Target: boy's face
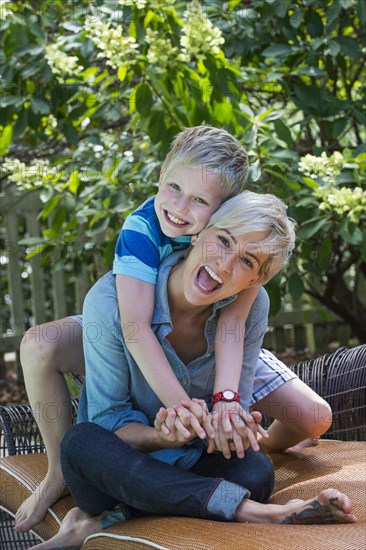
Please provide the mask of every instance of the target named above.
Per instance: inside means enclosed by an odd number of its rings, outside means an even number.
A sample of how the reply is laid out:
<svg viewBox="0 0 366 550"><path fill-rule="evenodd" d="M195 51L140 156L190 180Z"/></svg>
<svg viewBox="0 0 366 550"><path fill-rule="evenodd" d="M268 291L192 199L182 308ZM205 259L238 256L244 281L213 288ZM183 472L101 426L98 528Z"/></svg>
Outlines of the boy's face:
<svg viewBox="0 0 366 550"><path fill-rule="evenodd" d="M241 237L235 237L229 230L210 227L202 231L199 236L195 236L192 240L193 247L184 262L184 268L182 276L184 293L187 302L192 305L201 306L212 304L260 283L263 278L261 267L264 261L268 258L269 246L260 244L267 235L262 232L254 232Z"/></svg>
<svg viewBox="0 0 366 550"><path fill-rule="evenodd" d="M197 168L191 168L185 167L181 164L175 164L168 171L161 174L158 192L155 199L155 210L163 233L170 237L196 234L204 228L211 216L222 203L221 175L208 172L207 167Z"/></svg>

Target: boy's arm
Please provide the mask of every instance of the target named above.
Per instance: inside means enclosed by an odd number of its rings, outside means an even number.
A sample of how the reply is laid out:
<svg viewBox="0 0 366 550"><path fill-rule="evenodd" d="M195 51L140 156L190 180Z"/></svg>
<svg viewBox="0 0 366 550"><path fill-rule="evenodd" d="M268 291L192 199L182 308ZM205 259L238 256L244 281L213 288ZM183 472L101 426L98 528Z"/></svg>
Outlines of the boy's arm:
<svg viewBox="0 0 366 550"><path fill-rule="evenodd" d="M243 360L244 341L245 331L245 324L252 306L258 294L259 287L253 287L241 291L236 300L221 310L217 326L215 340L215 355L216 361L215 372L214 393L228 389L238 392Z"/></svg>
<svg viewBox="0 0 366 550"><path fill-rule="evenodd" d="M215 340L215 353L216 361L215 372L214 393L229 389L238 392L243 362L245 324L252 306L258 294L260 287L256 286L241 291L236 300L221 310L217 326ZM242 407L236 402L229 403L221 401L213 405L213 410L218 413L218 443L225 457L230 459L231 453L229 440L234 438L238 457L243 457L245 449L252 444L252 438L247 437L247 429L240 423L236 422L236 412L238 417ZM251 430L252 424L247 428Z"/></svg>
<svg viewBox="0 0 366 550"><path fill-rule="evenodd" d="M136 362L150 387L166 407L180 407L182 401L191 400L176 377L165 355L159 342L151 328L151 323L154 305L155 285L126 275L116 275L116 284L122 331L127 348ZM184 425L192 425L197 435L203 438L207 436L200 425L205 419L197 418L201 410L197 404L197 414L190 418ZM180 430L184 435L189 436L189 432L181 423Z"/></svg>

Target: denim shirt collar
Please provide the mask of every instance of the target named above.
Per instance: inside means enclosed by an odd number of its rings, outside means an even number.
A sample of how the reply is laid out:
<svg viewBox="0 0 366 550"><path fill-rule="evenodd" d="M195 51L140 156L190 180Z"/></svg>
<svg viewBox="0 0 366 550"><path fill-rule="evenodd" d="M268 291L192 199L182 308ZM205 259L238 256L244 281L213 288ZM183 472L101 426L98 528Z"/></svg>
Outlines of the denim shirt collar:
<svg viewBox="0 0 366 550"><path fill-rule="evenodd" d="M166 258L160 265L155 291L155 301L152 321L152 325L163 324L169 324L172 328L172 323L169 306L168 293L168 278L173 267L183 258L185 251L177 251ZM226 306L237 298L237 294L219 301L213 304L213 315L215 315L216 311Z"/></svg>

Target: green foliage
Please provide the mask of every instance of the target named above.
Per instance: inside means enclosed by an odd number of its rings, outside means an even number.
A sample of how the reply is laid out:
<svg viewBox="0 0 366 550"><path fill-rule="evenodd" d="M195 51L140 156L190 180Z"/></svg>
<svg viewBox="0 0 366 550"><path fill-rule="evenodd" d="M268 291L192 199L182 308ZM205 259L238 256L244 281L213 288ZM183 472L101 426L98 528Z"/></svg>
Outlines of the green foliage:
<svg viewBox="0 0 366 550"><path fill-rule="evenodd" d="M45 206L41 217L52 221L43 233L45 247L58 246L80 239L80 232L104 258L105 269L111 264L115 239L125 216L156 189L160 165L175 134L185 126L208 124L225 128L244 143L252 159L248 188L275 193L286 201L299 226L299 250L284 276L276 278L268 287L274 311L280 307L281 295L287 290L296 301L310 295L346 319L363 339L359 327L366 305L360 289L365 283L366 266L364 110L364 42L366 15L364 3L353 0L291 0L215 1L184 3L167 0L74 1L48 0L40 3L4 2L1 26L4 56L0 152L5 158L4 186L16 183L20 190L39 190ZM300 171L299 162L309 154L319 159L332 159L335 152L342 154L341 167L330 182L327 173ZM74 262L84 262L88 252L82 246ZM336 201L327 201L327 193L337 195ZM356 207L351 205L354 192L358 197Z"/></svg>

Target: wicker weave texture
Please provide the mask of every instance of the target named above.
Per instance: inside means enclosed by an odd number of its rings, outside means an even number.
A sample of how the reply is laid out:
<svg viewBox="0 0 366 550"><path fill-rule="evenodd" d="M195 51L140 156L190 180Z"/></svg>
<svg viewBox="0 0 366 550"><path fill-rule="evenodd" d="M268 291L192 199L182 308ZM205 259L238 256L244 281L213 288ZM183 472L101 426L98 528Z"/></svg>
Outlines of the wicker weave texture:
<svg viewBox="0 0 366 550"><path fill-rule="evenodd" d="M354 525L292 526L241 524L217 522L187 518L145 518L118 524L106 530L102 534L92 538L84 544L83 550L113 550L157 548L168 548L172 550L242 550L293 550L297 548L315 548L320 550L341 549L364 550L366 531L365 457L366 445L362 442L341 442L324 440L316 447L301 450L296 453L278 454L271 455L276 471L276 487L270 502L281 504L293 498L311 499L325 488L334 487L346 493L351 497L358 523ZM7 490L0 502L14 513L21 501L45 474L47 464L44 455L9 457L3 461L0 484L8 483ZM36 529L42 538L48 538L57 532L58 524L72 506L71 497L63 497L52 508L54 516L49 513L45 519ZM14 483L13 489L9 491L10 483Z"/></svg>

